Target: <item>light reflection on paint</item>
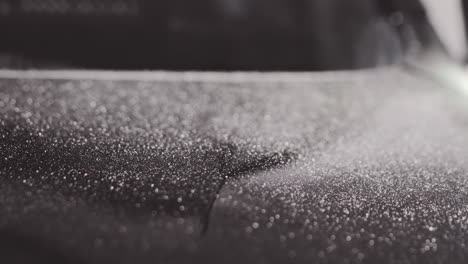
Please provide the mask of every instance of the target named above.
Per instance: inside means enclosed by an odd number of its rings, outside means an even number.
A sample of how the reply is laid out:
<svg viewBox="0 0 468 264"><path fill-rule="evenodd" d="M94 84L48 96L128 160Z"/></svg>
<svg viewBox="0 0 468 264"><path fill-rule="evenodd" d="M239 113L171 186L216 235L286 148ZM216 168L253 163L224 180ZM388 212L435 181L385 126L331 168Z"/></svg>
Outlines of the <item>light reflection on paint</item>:
<svg viewBox="0 0 468 264"><path fill-rule="evenodd" d="M463 94L468 97L468 70L461 65L453 61L446 58L442 58L438 56L432 56L416 63L410 61L410 65L411 65L431 75L431 76L439 81L444 83L448 88L457 90Z"/></svg>

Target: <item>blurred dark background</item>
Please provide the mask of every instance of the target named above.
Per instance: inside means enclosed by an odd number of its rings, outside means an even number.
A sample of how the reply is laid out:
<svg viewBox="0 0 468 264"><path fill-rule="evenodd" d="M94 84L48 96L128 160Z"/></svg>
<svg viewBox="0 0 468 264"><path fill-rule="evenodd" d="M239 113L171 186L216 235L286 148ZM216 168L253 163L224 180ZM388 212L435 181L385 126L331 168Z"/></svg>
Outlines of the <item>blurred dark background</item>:
<svg viewBox="0 0 468 264"><path fill-rule="evenodd" d="M0 68L66 68L111 69L222 70L324 70L353 69L393 63L412 50L441 46L428 20L426 11L418 0L190 0L0 0Z"/></svg>

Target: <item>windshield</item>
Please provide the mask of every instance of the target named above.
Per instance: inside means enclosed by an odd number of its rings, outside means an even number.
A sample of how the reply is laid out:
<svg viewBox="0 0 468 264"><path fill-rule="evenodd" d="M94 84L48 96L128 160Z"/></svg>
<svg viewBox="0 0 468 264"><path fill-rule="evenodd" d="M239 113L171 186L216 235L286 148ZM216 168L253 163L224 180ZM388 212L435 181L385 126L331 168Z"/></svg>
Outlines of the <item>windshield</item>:
<svg viewBox="0 0 468 264"><path fill-rule="evenodd" d="M407 54L428 50L451 51L459 60L464 58L466 49L461 1L443 1L442 8L437 3L442 1L428 0L356 0L352 1L324 0L159 0L0 0L0 32L3 36L0 45L0 68L60 68L105 69L202 70L333 70L367 68L397 63ZM461 28L451 23L433 29L438 17L445 21L452 16ZM440 36L454 44L449 46L441 40Z"/></svg>

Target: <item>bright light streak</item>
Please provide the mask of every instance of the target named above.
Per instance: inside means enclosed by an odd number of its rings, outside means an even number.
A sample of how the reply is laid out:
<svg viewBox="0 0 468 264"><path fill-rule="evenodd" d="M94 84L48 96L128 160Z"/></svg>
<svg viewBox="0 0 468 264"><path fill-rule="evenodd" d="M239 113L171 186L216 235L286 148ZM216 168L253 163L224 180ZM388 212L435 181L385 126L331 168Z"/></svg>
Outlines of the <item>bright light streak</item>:
<svg viewBox="0 0 468 264"><path fill-rule="evenodd" d="M462 61L467 54L467 48L464 19L462 5L462 0L422 0L423 5L425 6L432 25L443 43L452 57L457 60Z"/></svg>

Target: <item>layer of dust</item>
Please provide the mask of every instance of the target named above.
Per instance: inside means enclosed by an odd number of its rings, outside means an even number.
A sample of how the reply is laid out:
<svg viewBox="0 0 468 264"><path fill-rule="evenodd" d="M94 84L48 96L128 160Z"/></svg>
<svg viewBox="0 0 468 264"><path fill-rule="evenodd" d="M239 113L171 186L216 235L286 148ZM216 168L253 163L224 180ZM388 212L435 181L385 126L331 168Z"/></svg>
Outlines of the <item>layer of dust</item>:
<svg viewBox="0 0 468 264"><path fill-rule="evenodd" d="M267 75L237 75L237 82L218 78L178 81L173 78L141 81L5 79L0 80L0 249L3 259L29 262L40 260L61 263L177 263L186 262L263 263L312 262L335 263L414 263L465 263L468 215L467 200L467 167L468 115L463 100L452 91L394 69L362 72L313 74L296 82L273 80Z"/></svg>

